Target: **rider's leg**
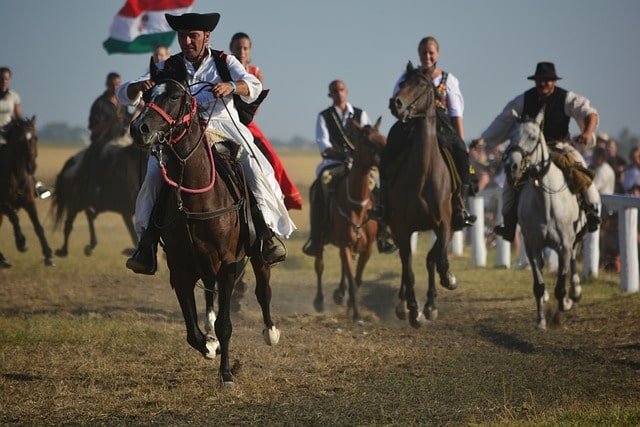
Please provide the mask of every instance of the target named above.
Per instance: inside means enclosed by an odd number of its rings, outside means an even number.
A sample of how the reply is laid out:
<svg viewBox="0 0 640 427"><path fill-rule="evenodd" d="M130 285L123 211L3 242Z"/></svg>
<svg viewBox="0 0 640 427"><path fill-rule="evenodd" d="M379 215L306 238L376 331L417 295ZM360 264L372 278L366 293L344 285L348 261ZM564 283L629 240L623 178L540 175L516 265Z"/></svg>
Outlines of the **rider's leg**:
<svg viewBox="0 0 640 427"><path fill-rule="evenodd" d="M517 208L518 192L506 179L505 181L502 194L503 208L502 206L503 224L499 225L494 228L495 233L510 242L514 241L517 224Z"/></svg>
<svg viewBox="0 0 640 427"><path fill-rule="evenodd" d="M585 212L587 223L587 228L589 232L595 232L598 228L601 222L599 207L601 202L599 193L593 182L586 190L582 192L582 208Z"/></svg>
<svg viewBox="0 0 640 427"><path fill-rule="evenodd" d="M136 205L134 217L134 225L139 236L139 240L137 248L133 255L127 260L126 266L137 273L144 274L154 274L157 268L157 263L156 256L157 246L160 236L160 232L156 225L155 221L151 220L152 213L162 187L162 178L158 163L154 156L150 156L148 162L146 175L136 200Z"/></svg>
<svg viewBox="0 0 640 427"><path fill-rule="evenodd" d="M317 178L310 188L310 233L309 240L303 245L303 253L310 256L316 256L319 252L323 244L323 235L324 213L325 209L324 204L324 195L320 178Z"/></svg>
<svg viewBox="0 0 640 427"><path fill-rule="evenodd" d="M452 225L454 230L460 230L464 227L471 226L477 220L476 216L469 213L466 208L465 204L470 192L471 180L471 176L469 159L469 155L463 141L459 138L455 138L455 142L452 143L452 155L461 180L461 187L459 193L453 196L453 212Z"/></svg>

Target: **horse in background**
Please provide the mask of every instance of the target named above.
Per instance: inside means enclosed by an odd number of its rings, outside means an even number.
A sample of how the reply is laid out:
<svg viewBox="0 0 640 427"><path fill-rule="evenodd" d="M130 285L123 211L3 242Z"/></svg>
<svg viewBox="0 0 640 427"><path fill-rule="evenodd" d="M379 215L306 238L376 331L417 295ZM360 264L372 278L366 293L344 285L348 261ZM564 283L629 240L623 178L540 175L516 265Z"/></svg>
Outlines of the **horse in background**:
<svg viewBox="0 0 640 427"><path fill-rule="evenodd" d="M345 131L354 146L352 166L346 175L337 179L336 183L330 184L334 190L329 193L327 202L329 206L329 229L326 233L326 240L339 248L341 264L341 277L339 286L334 292L334 302L342 305L348 284L348 307L353 310L353 322L363 324L357 301L357 291L362 283L362 276L367 263L370 258L378 230L378 222L369 217L368 211L374 206L370 186L371 169L379 165L380 154L386 143L386 139L379 133L381 118L374 125L361 127L359 123L351 120ZM323 251L323 244L315 258L314 264L317 277L317 292L313 303L317 311L324 311L324 299L322 289L322 276L324 268ZM355 278L352 265L355 255L358 255Z"/></svg>
<svg viewBox="0 0 640 427"><path fill-rule="evenodd" d="M231 175L222 171L238 167L218 153L213 154L199 123L196 100L182 83L171 79L157 79L157 70L152 66L152 77L156 83L145 109L131 125L131 132L135 142L142 148L154 148L156 156L162 160L161 170L169 190L158 202L151 221L155 221L160 231L167 257L171 285L174 289L184 317L187 333L187 342L207 358L213 358L218 348L221 354L220 377L222 387L233 386L234 382L229 363L229 347L232 330L230 306L234 286L245 265L246 257L253 254L250 259L256 276L256 295L262 310L264 324L263 337L268 346L277 344L280 333L271 320L270 311L271 290L270 285L270 267L262 261L251 242L249 230L242 223L247 220L244 206L249 203L248 189L244 180L235 180ZM208 289L207 314L205 320L205 334L199 329L194 292L195 283L201 279ZM219 313L217 317L209 310L213 280L217 281ZM217 340L208 333L212 319Z"/></svg>
<svg viewBox="0 0 640 427"><path fill-rule="evenodd" d="M54 213L55 227L59 228L64 218L64 243L55 253L59 257L66 257L68 253L68 243L75 219L80 212L84 212L89 226L90 240L84 250L85 255L90 256L97 245L97 240L94 223L98 215L103 212L113 212L121 214L134 246L138 239L134 228L133 219L136 197L146 170L147 154L141 151L132 141L130 137L126 136L114 140L105 145L99 157L99 167L93 169L89 172L96 174L98 178L94 180L96 188L86 190L86 180L81 171L81 164L87 149L85 148L68 159L57 176L51 209ZM93 198L89 195L96 192L97 196Z"/></svg>
<svg viewBox="0 0 640 427"><path fill-rule="evenodd" d="M439 149L436 132L436 114L434 100L434 88L431 80L421 68L414 69L409 61L405 80L396 96L391 101L400 119L391 129L388 136L388 144L399 142L409 147L388 166L385 172L388 185L389 224L402 262L402 275L399 295L400 301L396 307L396 315L401 319L405 319L408 311L410 325L417 328L424 324L425 316L430 320L435 320L438 314L436 304L435 270L437 269L442 287L452 290L457 287L455 276L450 272L447 254L447 248L452 236L452 178ZM427 299L423 311L419 311L414 288L415 279L412 269L412 257L410 241L412 232L433 230L436 239L426 258L428 277Z"/></svg>
<svg viewBox="0 0 640 427"><path fill-rule="evenodd" d="M6 144L0 145L0 213L6 215L13 225L16 247L21 253L27 250L26 239L21 230L17 210L21 208L27 212L40 242L45 265L54 267L55 263L42 226L39 219L35 203L35 184L33 176L36 169L37 147L38 137L35 126L36 119L34 115L31 119L14 119L5 127L5 134ZM9 264L5 259L3 265Z"/></svg>
<svg viewBox="0 0 640 427"><path fill-rule="evenodd" d="M530 264L534 282L533 289L537 307L537 315L536 324L539 329L546 329L546 320L544 315L545 287L542 272L544 264L543 249L548 246L558 253L558 267L555 294L560 312L567 311L581 298L580 280L576 267L576 259L577 247L586 231L586 217L580 209L577 197L570 191L562 171L557 167L551 159L541 126L543 115L542 110L535 119L522 121L510 137L510 144L505 153L505 170L510 184L515 186L522 185L519 195L517 209L518 219L524 239L525 250ZM567 271L570 279L570 291L568 297L565 288Z"/></svg>

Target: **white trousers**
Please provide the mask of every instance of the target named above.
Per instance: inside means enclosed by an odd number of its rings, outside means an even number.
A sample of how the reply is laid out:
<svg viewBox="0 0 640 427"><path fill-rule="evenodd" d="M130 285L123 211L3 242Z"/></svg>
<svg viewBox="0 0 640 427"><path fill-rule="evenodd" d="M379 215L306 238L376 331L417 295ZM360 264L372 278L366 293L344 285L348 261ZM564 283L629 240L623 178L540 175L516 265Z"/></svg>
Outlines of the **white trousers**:
<svg viewBox="0 0 640 427"><path fill-rule="evenodd" d="M276 180L272 166L256 146L249 130L241 124L236 125L229 120L218 120L209 124L209 128L219 134L224 135L243 146L238 159L245 174L249 188L252 192L268 227L279 236L288 237L296 228L284 204L284 197ZM137 197L134 219L135 229L139 236L148 225L151 212L163 185L163 180L159 165L155 157L149 157L145 178Z"/></svg>

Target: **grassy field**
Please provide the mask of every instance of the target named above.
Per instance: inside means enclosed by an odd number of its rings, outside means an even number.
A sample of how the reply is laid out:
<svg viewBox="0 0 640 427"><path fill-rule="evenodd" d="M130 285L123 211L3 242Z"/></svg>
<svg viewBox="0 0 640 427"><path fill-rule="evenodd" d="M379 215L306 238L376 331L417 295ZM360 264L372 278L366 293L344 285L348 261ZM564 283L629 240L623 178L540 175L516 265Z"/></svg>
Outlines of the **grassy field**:
<svg viewBox="0 0 640 427"><path fill-rule="evenodd" d="M549 329L545 332L536 331L530 271L471 267L469 255L450 260L461 285L455 292L439 288L439 319L417 330L395 318L394 311L400 271L398 256L373 254L360 295L365 326L353 325L345 307L336 307L330 299L340 271L336 249L327 250L325 277L326 313L316 314L312 305L316 282L312 259L299 251L307 236L308 210L292 213L299 230L288 243L289 259L273 270L273 318L283 334L279 346L265 347L261 337L262 324L258 306L251 292L243 299L241 311L235 314L231 353L237 385L233 391L218 387L218 361L205 360L187 344L180 308L169 285L166 265L153 277L136 276L125 269L123 249L132 246L120 218L108 213L96 220L99 244L91 258L82 254L89 237L84 217L77 220L68 258L57 260L57 267L44 268L36 238L26 216L20 214L30 248L26 254L16 252L8 223L0 229L0 249L14 265L11 269L0 270L0 424L276 424L280 425L465 424L640 425L640 294L624 295L618 291L618 276L605 274L583 286L583 301L572 311L557 317L554 303L548 305ZM306 196L317 158L313 153L284 153L283 160ZM72 149L40 148L38 176L50 184ZM420 305L424 303L426 291L424 256L428 239L425 234L414 263ZM60 247L62 232L52 230L48 201L40 201L39 208L52 248ZM204 300L200 289L198 303Z"/></svg>

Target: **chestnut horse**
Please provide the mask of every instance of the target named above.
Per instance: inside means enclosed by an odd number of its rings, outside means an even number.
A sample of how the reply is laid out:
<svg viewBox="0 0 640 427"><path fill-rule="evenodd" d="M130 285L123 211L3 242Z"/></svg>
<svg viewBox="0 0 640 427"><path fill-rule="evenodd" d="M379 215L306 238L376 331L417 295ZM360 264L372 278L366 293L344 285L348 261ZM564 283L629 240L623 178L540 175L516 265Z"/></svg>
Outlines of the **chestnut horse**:
<svg viewBox="0 0 640 427"><path fill-rule="evenodd" d="M388 185L389 224L402 261L402 274L399 295L400 301L396 308L396 313L400 319L405 319L408 310L410 324L417 328L424 322L425 316L431 321L437 318L435 274L437 268L441 285L450 290L456 288L456 277L450 272L447 254L447 248L452 236L451 218L452 214L452 178L439 149L436 132L436 114L434 102L434 88L431 80L421 68L415 68L409 63L407 67L406 79L395 97L391 100L400 119L391 129L388 138L388 144L399 142L407 146L405 154L389 166L386 172ZM413 232L433 230L436 239L426 258L428 277L427 301L422 312L418 310L414 287L415 281L411 263L412 259L410 237Z"/></svg>
<svg viewBox="0 0 640 427"><path fill-rule="evenodd" d="M230 313L230 302L234 286L245 264L246 257L251 253L247 229L242 225L244 206L249 203L245 186L232 183L220 171L223 161L221 156L213 153L199 124L196 101L186 86L176 80L162 79L152 88L150 100L141 114L131 125L131 132L135 142L143 148L151 148L160 161L161 170L170 190L157 207L160 213L151 219L160 227L170 273L170 283L174 289L184 317L187 333L187 342L207 358L214 358L219 343L220 355L220 378L222 386L233 386L234 382L229 363L229 345L232 332ZM268 345L277 344L280 334L270 318L270 267L263 263L259 256L253 256L251 261L256 277L256 294L263 313L265 328L263 336ZM218 342L212 336L203 334L198 325L194 288L200 278L205 284L209 299L212 303L213 281L217 281L219 313L217 319L207 303L206 331L213 320Z"/></svg>
<svg viewBox="0 0 640 427"><path fill-rule="evenodd" d="M32 223L41 245L45 266L51 266L55 265L51 250L46 239L43 228L39 219L35 203L35 185L33 175L36 168L37 146L37 135L34 116L30 119L14 119L6 126L5 131L6 144L0 145L0 214L5 214L12 224L14 229L15 242L18 250L22 252L27 251L26 240L20 228L17 210L21 208L26 210ZM6 266L6 259L2 264Z"/></svg>
<svg viewBox="0 0 640 427"><path fill-rule="evenodd" d="M370 187L370 176L372 168L379 164L380 154L386 143L386 139L379 133L381 119L378 119L374 127L368 126L361 127L357 122L351 120L345 131L354 146L353 164L347 175L341 178L335 184L332 198L328 196L330 229L327 234L328 242L338 247L341 261L341 278L339 286L334 292L334 301L338 304L342 304L346 290L345 281L348 282L349 301L347 306L353 309L353 322L362 323L357 301L357 291L361 284L364 269L371 255L378 229L378 223L369 217L368 211L373 205ZM323 311L324 299L322 291L322 274L324 269L323 252L322 247L315 259L315 269L317 277L317 292L313 303L317 311ZM352 264L355 254L359 255L354 279Z"/></svg>

